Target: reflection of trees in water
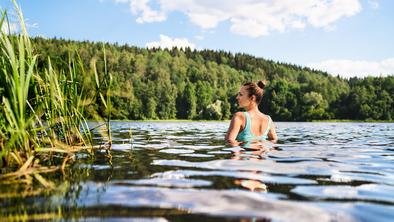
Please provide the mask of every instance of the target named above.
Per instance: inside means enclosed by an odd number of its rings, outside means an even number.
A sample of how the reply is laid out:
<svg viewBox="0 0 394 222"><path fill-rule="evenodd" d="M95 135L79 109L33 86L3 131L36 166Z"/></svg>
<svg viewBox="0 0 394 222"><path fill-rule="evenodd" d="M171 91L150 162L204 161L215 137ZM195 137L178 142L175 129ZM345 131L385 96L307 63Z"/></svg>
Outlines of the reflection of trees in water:
<svg viewBox="0 0 394 222"><path fill-rule="evenodd" d="M36 194L32 192L11 198L7 198L6 202L0 204L2 208L0 212L0 216L8 218L10 214L13 219L23 217L32 220L38 218L38 220L57 220L61 219L70 220L81 218L102 216L105 218L118 217L121 215L128 217L139 216L143 217L164 216L169 219L172 218L190 221L202 221L201 218L208 222L212 218L197 214L191 215L190 212L185 212L181 210L167 210L155 208L149 209L144 209L122 206L110 207L97 205L88 207L84 207L87 196L97 196L98 199L106 193L109 186L108 183L111 180L123 181L129 179L141 179L149 177L156 172L164 172L175 167L169 166L151 165L154 159L180 159L184 158L174 154L162 153L153 143L151 148L149 144L144 144L142 148L133 148L126 150L111 150L112 160L110 163L106 153L99 150L93 155L86 153L78 153L74 162L70 162L70 166L66 167L63 175L55 174L42 175L49 181L55 184L56 190L35 190ZM220 176L211 176L208 179L214 182L213 189L225 189L242 186L249 189L251 185L256 186L252 191L261 191L264 184L260 185L256 184L253 180L234 182L233 178ZM252 145L241 149L243 150L237 153L216 156L215 159L219 158L250 159L261 161L265 150L261 149L253 149L256 148ZM193 158L193 161L200 162L207 161L207 158ZM211 144L220 142L215 140ZM223 217L223 221L229 218ZM196 143L187 141L194 145ZM203 180L208 177L203 176ZM194 219L188 220L189 217ZM187 143L183 141L179 143Z"/></svg>
<svg viewBox="0 0 394 222"><path fill-rule="evenodd" d="M99 162L106 161L105 165L109 166L108 159L105 153L101 153L101 151L96 151L95 157L86 152L79 152L74 158L74 162L69 162L70 166L63 169L62 174L58 173L48 173L38 175L54 186L49 187L44 187L39 184L26 184L22 183L16 184L2 184L0 187L0 218L7 220L58 220L62 218L68 218L72 215L78 215L81 211L78 207L78 200L83 194L84 187L83 185L86 181L93 180L109 181L112 176L112 169L110 166L105 174L100 175L93 167ZM97 190L94 192L105 192L105 190ZM105 189L105 186L97 188L100 189ZM57 161L54 157L51 161Z"/></svg>
<svg viewBox="0 0 394 222"><path fill-rule="evenodd" d="M157 156L158 150L151 150L147 151L143 150L129 150L127 158L129 162L130 160L130 166L126 168L131 169L135 172L135 174L134 178L137 177L138 179L144 177L149 176L153 173L151 164L153 160L152 161L152 156Z"/></svg>
<svg viewBox="0 0 394 222"><path fill-rule="evenodd" d="M62 218L79 218L89 216L89 215L94 216L101 215L104 211L113 216L117 216L118 211L116 210L107 209L107 207L90 207L86 208L83 206L84 197L89 195L92 191L99 198L100 195L106 193L107 189L107 183L112 180L116 180L139 179L151 175L152 171L150 167L152 160L152 151L147 152L143 150L132 149L128 151L121 151L111 150L112 160L110 164L105 153L96 153L94 158L81 159L80 164L87 167L77 167L69 172L69 176L68 181L70 181L69 189L65 192L63 202L61 208L63 213ZM85 182L95 182L91 184Z"/></svg>
<svg viewBox="0 0 394 222"><path fill-rule="evenodd" d="M74 170L67 168L63 175L57 175L53 173L40 175L49 183L55 185L51 188L46 188L38 184L15 184L3 185L1 186L0 205L1 206L0 217L5 220L15 221L26 220L59 220L64 216L63 213L65 211L62 200L66 200L66 202L75 202L79 195L81 188L75 181L74 177L78 174L78 178L84 178L88 173L89 169L76 169ZM77 179L76 181L82 180L81 179Z"/></svg>

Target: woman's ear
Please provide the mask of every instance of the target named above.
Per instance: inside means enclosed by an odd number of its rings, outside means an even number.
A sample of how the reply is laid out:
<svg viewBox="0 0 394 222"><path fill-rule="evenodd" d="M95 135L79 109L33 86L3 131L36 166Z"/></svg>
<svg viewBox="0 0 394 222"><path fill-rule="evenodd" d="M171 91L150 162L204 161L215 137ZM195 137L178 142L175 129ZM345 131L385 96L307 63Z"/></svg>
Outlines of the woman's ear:
<svg viewBox="0 0 394 222"><path fill-rule="evenodd" d="M250 97L252 101L256 102L256 97L257 96L253 95Z"/></svg>

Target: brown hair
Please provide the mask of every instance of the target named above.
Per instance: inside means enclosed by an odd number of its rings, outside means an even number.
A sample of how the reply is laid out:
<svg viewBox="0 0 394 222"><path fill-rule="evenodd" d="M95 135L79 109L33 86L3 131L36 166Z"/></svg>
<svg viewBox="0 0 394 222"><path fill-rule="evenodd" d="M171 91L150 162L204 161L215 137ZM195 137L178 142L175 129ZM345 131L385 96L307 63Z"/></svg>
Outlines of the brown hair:
<svg viewBox="0 0 394 222"><path fill-rule="evenodd" d="M253 94L254 95L256 99L256 103L259 104L261 101L263 97L264 91L264 89L266 85L265 81L261 80L257 82L249 82L242 85L247 87L246 89L250 98Z"/></svg>

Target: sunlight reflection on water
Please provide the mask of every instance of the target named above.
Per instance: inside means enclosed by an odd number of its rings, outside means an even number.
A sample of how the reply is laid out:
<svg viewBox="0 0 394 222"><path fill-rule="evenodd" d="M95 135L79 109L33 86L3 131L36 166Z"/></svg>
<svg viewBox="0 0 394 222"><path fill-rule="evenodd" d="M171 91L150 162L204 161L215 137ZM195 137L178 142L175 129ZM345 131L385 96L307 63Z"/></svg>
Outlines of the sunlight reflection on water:
<svg viewBox="0 0 394 222"><path fill-rule="evenodd" d="M229 147L222 141L229 123L221 122L149 122L139 123L114 123L113 128L118 138L128 138L121 130L132 129L136 146L131 150L114 143L114 150L149 155L149 160L145 162L145 168L150 168L142 177L131 180L121 178L115 183L107 183L105 192L91 193L81 199L81 203L89 205L120 205L136 207L147 206L155 208L174 208L186 210L191 213L213 215L225 217L254 217L288 221L370 220L376 217L376 209L384 211L387 216L379 218L389 221L394 215L393 207L394 177L393 151L394 147L394 125L390 123L277 123L279 141L277 145L266 143L262 145L263 149L245 149L245 147ZM266 192L260 193L246 184L263 185ZM101 202L92 201L97 195L101 197ZM95 186L87 182L86 187Z"/></svg>
<svg viewBox="0 0 394 222"><path fill-rule="evenodd" d="M378 218L389 221L394 215L393 207L394 201L392 194L394 190L394 166L392 162L394 155L394 124L390 123L277 123L277 129L280 140L277 145L266 143L262 145L263 149L248 149L244 147L230 147L224 143L223 138L229 123L221 122L148 122L126 123L117 122L112 125L116 138L127 139L127 132L132 128L134 139L134 149L129 149L128 145L114 144L113 151L132 152L135 156L142 155L149 156L145 163L143 176L132 180L125 178L118 178L116 183L107 183L105 192L90 193L80 201L88 205L119 205L136 207L145 206L156 208L174 208L186 210L192 214L200 213L225 217L253 217L289 221L326 221L335 220L348 221L369 220L376 217L376 209L384 211L387 216ZM247 185L264 186L265 191L260 193ZM99 195L102 202L93 201ZM95 186L87 182L86 187Z"/></svg>
<svg viewBox="0 0 394 222"><path fill-rule="evenodd" d="M73 170L87 170L87 176L79 178L63 198L50 198L48 204L77 208L80 212L90 212L79 219L95 220L101 215L106 219L138 218L142 220L153 221L200 221L209 220L272 219L278 221L390 221L394 216L394 123L277 123L279 143L275 145L265 142L256 146L260 149L253 149L253 144L248 147L231 147L225 143L223 139L229 123L225 122L112 122L113 133L112 166L105 156L105 152L97 152L96 159L92 162L87 155L80 155ZM102 143L102 138L97 134L94 139L98 144Z"/></svg>

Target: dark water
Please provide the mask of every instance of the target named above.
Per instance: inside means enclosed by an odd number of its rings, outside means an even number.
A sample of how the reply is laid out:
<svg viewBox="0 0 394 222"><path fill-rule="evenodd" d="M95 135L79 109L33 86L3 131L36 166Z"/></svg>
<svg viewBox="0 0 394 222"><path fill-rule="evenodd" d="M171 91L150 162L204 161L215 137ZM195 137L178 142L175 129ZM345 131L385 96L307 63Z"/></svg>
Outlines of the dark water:
<svg viewBox="0 0 394 222"><path fill-rule="evenodd" d="M231 147L225 144L223 138L229 123L221 122L112 122L113 136L112 162L105 151L97 151L94 158L87 153L79 154L71 168L63 175L48 175L48 179L58 185L57 191L38 194L17 191L25 197L5 195L0 199L2 215L24 213L33 217L51 220L96 221L308 221L394 221L394 123L277 123L277 130L280 142L274 146L267 142L260 143L256 148L255 144L244 147ZM99 144L102 139L98 133L95 141ZM3 186L1 190L11 190Z"/></svg>

